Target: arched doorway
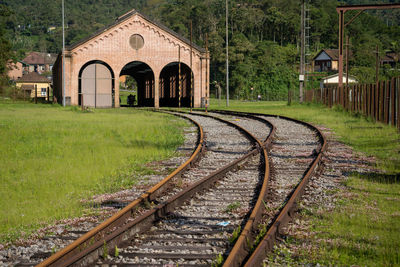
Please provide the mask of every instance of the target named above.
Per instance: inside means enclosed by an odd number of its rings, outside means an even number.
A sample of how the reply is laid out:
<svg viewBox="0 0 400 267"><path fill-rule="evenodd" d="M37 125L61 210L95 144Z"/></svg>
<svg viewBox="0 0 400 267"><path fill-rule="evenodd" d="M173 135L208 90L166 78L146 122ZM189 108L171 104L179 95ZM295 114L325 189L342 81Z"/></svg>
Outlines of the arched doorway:
<svg viewBox="0 0 400 267"><path fill-rule="evenodd" d="M134 78L136 82L137 88L137 102L138 106L149 106L154 107L155 89L155 84L154 73L150 66L143 62L138 61L134 61L125 65L121 71L120 76L128 75Z"/></svg>
<svg viewBox="0 0 400 267"><path fill-rule="evenodd" d="M160 106L166 106L175 107L179 106L179 88L181 91L181 97L180 101L182 107L190 107L191 91L191 75L192 71L186 64L177 62L171 62L163 68L160 74L159 86L160 94ZM181 80L180 89L179 87L179 72L180 74Z"/></svg>
<svg viewBox="0 0 400 267"><path fill-rule="evenodd" d="M81 67L78 78L79 82L78 94L79 92L78 104L82 106L82 99L84 106L99 108L109 108L115 106L115 101L114 97L115 93L114 86L114 73L109 65L102 61L91 61Z"/></svg>

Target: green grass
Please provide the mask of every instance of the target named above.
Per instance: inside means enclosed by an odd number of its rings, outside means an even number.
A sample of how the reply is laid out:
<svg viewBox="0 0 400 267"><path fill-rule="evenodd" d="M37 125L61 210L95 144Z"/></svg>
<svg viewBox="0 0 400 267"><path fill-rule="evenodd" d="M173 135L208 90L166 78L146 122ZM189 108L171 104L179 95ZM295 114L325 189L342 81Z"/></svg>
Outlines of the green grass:
<svg viewBox="0 0 400 267"><path fill-rule="evenodd" d="M294 265L321 264L325 266L348 266L352 265L367 266L400 266L400 180L399 176L400 168L400 136L395 127L390 126L375 122L371 119L357 114L350 114L339 107L329 108L316 104L303 104L293 103L290 107L284 102L251 102L229 101L231 110L283 115L313 123L315 125L322 125L331 129L339 140L352 147L355 151L362 152L377 159L377 168L382 170L386 174L353 174L346 182L346 192L339 192L339 203L333 212L318 212L318 207L308 210L302 215L302 219L310 221L316 235L310 235L309 239L292 241L289 236L288 242L298 242L306 248L303 252L292 257L284 247L274 251L281 259L283 265ZM218 106L218 101L214 99L210 102L213 109L227 109L224 101ZM312 253L310 249L308 243L312 244Z"/></svg>
<svg viewBox="0 0 400 267"><path fill-rule="evenodd" d="M140 175L151 171L144 165L148 162L168 157L174 152L177 146L183 142L182 127L187 123L168 115L131 109L93 110L89 112L82 112L76 107L63 108L57 105L18 103L7 102L3 100L0 104L0 196L0 242L16 239L22 231L28 233L35 230L41 225L51 223L58 219L82 215L85 209L78 200L95 194L114 191L134 184Z"/></svg>
<svg viewBox="0 0 400 267"><path fill-rule="evenodd" d="M134 91L120 91L120 97L121 101L120 104L123 105L127 105L127 97L131 94L135 96L135 100L136 100L134 104L136 105L138 104L137 99L138 101L137 94L137 93L132 92Z"/></svg>
<svg viewBox="0 0 400 267"><path fill-rule="evenodd" d="M244 102L231 100L229 108L231 110L252 112L268 114L274 114L286 116L310 122L316 125L323 125L333 130L339 139L339 140L355 149L355 151L363 152L367 155L376 157L378 167L386 171L393 173L400 172L400 136L395 127L390 126L380 123L375 123L370 119L363 116L351 114L337 107L330 109L318 104L304 104L292 103L291 107L284 102ZM211 109L227 109L225 102L221 101L221 105L218 105L218 100L211 98Z"/></svg>
<svg viewBox="0 0 400 267"><path fill-rule="evenodd" d="M312 245L305 251L301 251L296 257L297 262L318 264L325 266L400 266L400 182L398 177L376 174L368 176L353 175L345 181L346 191L338 193L340 200L333 212L316 212L318 207L311 208L304 212L303 220L312 221L311 240L305 241ZM305 240L291 240L301 247Z"/></svg>
<svg viewBox="0 0 400 267"><path fill-rule="evenodd" d="M389 179L383 175L375 175L371 177L353 176L345 182L349 191L342 195L341 200L334 212L319 214L311 213L309 218L315 223L313 231L317 233L313 241L313 246L318 249L311 253L306 253L300 257L304 260L325 265L347 266L351 265L368 266L400 266L400 181Z"/></svg>

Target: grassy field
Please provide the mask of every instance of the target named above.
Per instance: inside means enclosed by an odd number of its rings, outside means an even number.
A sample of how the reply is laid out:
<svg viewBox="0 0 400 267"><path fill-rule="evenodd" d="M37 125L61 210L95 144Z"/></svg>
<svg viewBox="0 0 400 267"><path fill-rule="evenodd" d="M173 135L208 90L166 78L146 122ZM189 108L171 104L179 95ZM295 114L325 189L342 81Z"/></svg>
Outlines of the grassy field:
<svg viewBox="0 0 400 267"><path fill-rule="evenodd" d="M131 109L114 109L83 112L78 108L72 107L63 108L57 105L18 103L14 104L1 101L0 106L0 208L0 243L14 239L23 231L28 233L41 225L63 218L82 215L85 208L78 202L82 198L86 198L94 194L113 191L134 184L138 175L151 171L144 167L145 163L170 156L183 141L182 128L187 123L168 115Z"/></svg>
<svg viewBox="0 0 400 267"><path fill-rule="evenodd" d="M313 213L307 216L314 222L314 231L317 233L313 241L314 248L318 248L314 254L305 253L304 258L313 262L328 265L332 264L343 266L355 265L362 266L400 266L400 180L396 181L382 175L375 175L367 180L364 176L356 177L350 177L345 183L347 188L346 192L339 192L341 200L335 212L316 215Z"/></svg>
<svg viewBox="0 0 400 267"><path fill-rule="evenodd" d="M45 223L50 223L57 219L81 215L84 209L77 200L97 193L108 192L134 184L139 174L151 171L143 167L146 162L166 157L182 142L181 127L185 124L165 115L131 109L116 109L81 112L79 108L44 105L0 103L0 158L1 205L0 222L0 242L14 238L22 231L30 231ZM352 115L338 108L331 109L315 104L294 104L287 106L285 102L249 102L231 101L229 109L262 113L284 115L331 128L339 139L360 152L377 158L377 167L386 172L386 175L365 176L353 175L345 181L347 187L335 212L321 214L307 213L306 218L311 221L317 234L314 243L317 249L315 253L306 253L298 261L320 263L327 265L344 265L393 266L400 265L400 183L398 175L400 171L400 136L396 129L357 115ZM226 109L225 102L212 99L211 107L215 109Z"/></svg>
<svg viewBox="0 0 400 267"><path fill-rule="evenodd" d="M345 182L347 192L339 192L339 202L334 212L317 213L318 208L312 208L304 214L302 219L310 220L315 234L311 240L298 240L297 242L307 242L313 245L314 252L307 250L291 259L284 261L283 265L300 265L310 263L326 266L348 266L352 265L367 266L400 266L400 146L400 136L397 130L393 127L379 123L375 123L370 119L357 115L352 115L337 107L330 109L320 105L312 104L294 104L288 107L285 102L247 102L231 101L229 109L234 110L283 115L310 122L316 125L322 125L332 129L340 140L357 151L376 157L378 168L385 172L385 174L351 175ZM219 109L226 109L225 102L218 106L218 101L212 100L212 108ZM281 255L287 254L285 250L279 251L275 252Z"/></svg>

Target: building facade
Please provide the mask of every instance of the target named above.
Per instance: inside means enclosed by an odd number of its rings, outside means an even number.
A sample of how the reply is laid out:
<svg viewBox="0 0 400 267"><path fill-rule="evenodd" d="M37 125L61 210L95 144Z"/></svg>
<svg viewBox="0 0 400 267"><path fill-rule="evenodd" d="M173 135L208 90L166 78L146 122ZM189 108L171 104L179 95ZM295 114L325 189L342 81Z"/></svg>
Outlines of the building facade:
<svg viewBox="0 0 400 267"><path fill-rule="evenodd" d="M87 38L67 48L65 52L65 101L67 105L81 105L95 107L119 107L120 91L119 93L120 76L131 75L137 83L137 99L140 106L153 106L157 108L161 106L190 106L192 100L194 107L201 107L209 93L209 55L206 50L196 45L160 24L153 22L145 16L133 10L120 17L111 25ZM61 104L63 97L63 82L62 75L63 58L61 53L55 63L53 70L53 77L54 93Z"/></svg>
<svg viewBox="0 0 400 267"><path fill-rule="evenodd" d="M326 72L337 71L338 69L338 49L324 49L321 51L314 57L313 62L313 70L316 72Z"/></svg>
<svg viewBox="0 0 400 267"><path fill-rule="evenodd" d="M16 87L20 88L24 93L26 97L31 98L43 98L49 100L50 89L51 85L51 81L35 72L31 72L22 76L22 77L16 80Z"/></svg>
<svg viewBox="0 0 400 267"><path fill-rule="evenodd" d="M57 56L58 55L50 53L34 52L30 52L22 61L23 66L24 74L27 73L36 72L40 74L52 71L53 66Z"/></svg>

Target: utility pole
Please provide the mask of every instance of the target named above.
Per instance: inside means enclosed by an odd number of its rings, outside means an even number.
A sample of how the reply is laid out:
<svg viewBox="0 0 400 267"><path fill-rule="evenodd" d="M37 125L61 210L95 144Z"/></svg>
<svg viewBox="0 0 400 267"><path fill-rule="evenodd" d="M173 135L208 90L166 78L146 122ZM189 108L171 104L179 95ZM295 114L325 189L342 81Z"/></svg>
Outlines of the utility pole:
<svg viewBox="0 0 400 267"><path fill-rule="evenodd" d="M348 87L349 70L349 37L350 36L346 35L346 87Z"/></svg>
<svg viewBox="0 0 400 267"><path fill-rule="evenodd" d="M178 46L178 62L179 60L178 67L178 86L179 96L178 107L180 110L181 106L181 93L182 95L181 90L181 48L179 44Z"/></svg>
<svg viewBox="0 0 400 267"><path fill-rule="evenodd" d="M303 101L303 92L305 71L304 67L305 59L305 23L304 19L305 13L305 0L301 0L301 47L300 66L300 72L299 79L300 83L299 88L299 100L301 104Z"/></svg>
<svg viewBox="0 0 400 267"><path fill-rule="evenodd" d="M376 46L376 53L375 51L376 55L376 78L375 76L376 80L376 84L378 85L379 81L379 48L377 44Z"/></svg>
<svg viewBox="0 0 400 267"><path fill-rule="evenodd" d="M228 45L229 47L228 34L228 0L226 0L226 97L227 97L226 101L226 105L229 106L229 58L228 54L229 50Z"/></svg>
<svg viewBox="0 0 400 267"><path fill-rule="evenodd" d="M366 10L390 9L400 8L400 4L369 4L367 5L354 5L338 6L336 9L339 15L339 31L338 36L339 44L338 77L339 79L338 84L339 88L343 89L343 40L345 27L352 23L352 22ZM344 23L345 17L345 13L351 10L358 10L358 13L351 18L347 23Z"/></svg>
<svg viewBox="0 0 400 267"><path fill-rule="evenodd" d="M190 20L190 73L191 85L190 102L190 112L192 112L193 104L193 79L192 62L192 20Z"/></svg>
<svg viewBox="0 0 400 267"><path fill-rule="evenodd" d="M208 101L209 92L208 94L209 87L208 89L209 84L208 77L208 34L206 33L205 37L205 41L206 59L206 80L205 87L206 91L205 110L206 114L208 111Z"/></svg>
<svg viewBox="0 0 400 267"><path fill-rule="evenodd" d="M62 82L63 100L63 104L64 108L66 106L65 89L65 37L64 20L64 0L62 0L62 36L63 40L62 57Z"/></svg>

